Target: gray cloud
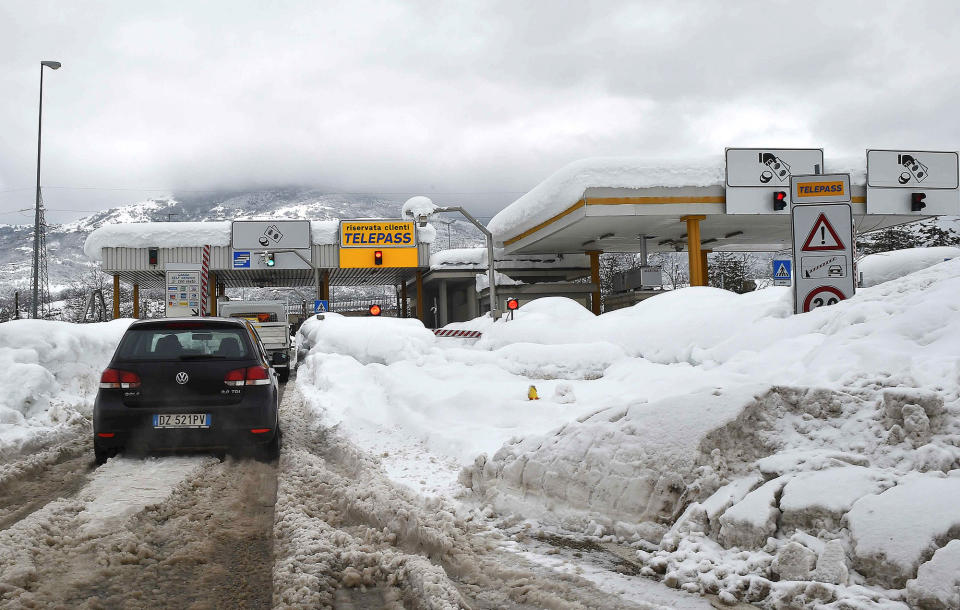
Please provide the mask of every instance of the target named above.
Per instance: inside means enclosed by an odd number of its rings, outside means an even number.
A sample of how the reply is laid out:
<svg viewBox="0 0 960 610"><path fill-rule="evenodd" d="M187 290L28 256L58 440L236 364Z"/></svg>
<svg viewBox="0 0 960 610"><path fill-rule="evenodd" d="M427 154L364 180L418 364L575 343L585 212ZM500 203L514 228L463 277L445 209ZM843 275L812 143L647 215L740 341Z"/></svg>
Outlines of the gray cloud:
<svg viewBox="0 0 960 610"><path fill-rule="evenodd" d="M0 215L0 223L26 220L8 211L31 205L36 139L37 70L40 59L62 60L63 70L45 75L44 183L53 187L89 186L124 190L47 189L45 197L50 209L96 209L157 194L143 189L233 189L293 184L321 186L336 191L428 191L489 193L468 198L485 213L500 207L565 163L584 156L633 154L675 157L719 154L726 145L817 145L834 154L860 154L868 145L956 149L960 130L953 118L958 102L957 26L960 4L949 2L902 4L871 2L511 2L455 3L379 2L175 3L0 3Z"/></svg>

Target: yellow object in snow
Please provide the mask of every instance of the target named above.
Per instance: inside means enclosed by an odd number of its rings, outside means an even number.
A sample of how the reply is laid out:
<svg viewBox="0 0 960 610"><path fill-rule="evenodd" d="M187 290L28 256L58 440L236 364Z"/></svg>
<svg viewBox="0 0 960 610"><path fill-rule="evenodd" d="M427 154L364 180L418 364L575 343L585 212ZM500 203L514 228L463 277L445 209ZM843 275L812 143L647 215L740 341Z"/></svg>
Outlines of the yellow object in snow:
<svg viewBox="0 0 960 610"><path fill-rule="evenodd" d="M531 400L539 400L539 399L536 388L534 385L530 385L528 391L528 399Z"/></svg>

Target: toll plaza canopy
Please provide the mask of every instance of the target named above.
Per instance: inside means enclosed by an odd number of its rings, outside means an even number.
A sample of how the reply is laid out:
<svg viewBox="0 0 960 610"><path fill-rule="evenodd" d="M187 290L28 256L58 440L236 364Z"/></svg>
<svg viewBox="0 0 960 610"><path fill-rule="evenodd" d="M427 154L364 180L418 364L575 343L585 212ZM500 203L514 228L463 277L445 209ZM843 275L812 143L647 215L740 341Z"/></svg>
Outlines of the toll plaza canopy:
<svg viewBox="0 0 960 610"><path fill-rule="evenodd" d="M430 245L437 234L430 224L401 219L304 220L300 219L247 219L234 221L137 223L106 225L91 232L84 245L85 255L101 262L103 271L113 276L113 317L120 316L120 283L125 282L133 286L133 316L139 317L139 288L164 286L168 316L173 308L185 308L183 315L217 315L217 302L228 287L315 287L317 303L330 302L332 285L390 285L403 287L402 311L406 311L406 285L409 278L416 277L417 295L422 294L422 272L429 267ZM418 318L423 319L423 298L416 300Z"/></svg>
<svg viewBox="0 0 960 610"><path fill-rule="evenodd" d="M429 247L435 236L435 230L430 224L417 229L416 258L403 266L391 264L389 259L393 251L384 246L381 250L387 258L386 264L376 264L372 257L367 265L342 266L339 240L341 220L314 220L309 222L309 243L297 244L299 252L309 263L290 251L278 252L274 266L267 266L258 257L260 250L277 249L272 246L237 247L232 242L233 221L132 223L107 225L94 230L84 243L84 252L91 259L101 261L103 270L125 282L146 286L163 284L166 266L171 263L198 264L202 262L204 246L209 246L209 268L218 282L228 287L287 287L310 286L316 283L343 285L399 285L409 275L429 266ZM289 219L249 220L249 222L283 226ZM368 222L390 222L371 218Z"/></svg>
<svg viewBox="0 0 960 610"><path fill-rule="evenodd" d="M721 157L692 161L668 161L629 157L605 157L580 160L565 166L497 214L487 225L497 243L509 254L601 252L638 252L641 238L650 251L683 250L687 244L688 230L686 219L694 218L700 221L700 244L714 251L771 251L789 249L791 245L790 209L774 211L772 203L752 213L737 213L729 207L730 190L727 185L725 159ZM911 211L906 204L902 213L873 213L867 201L866 173L863 161L852 160L838 161L827 159L824 173L849 173L851 177L851 201L857 234L932 217ZM788 181L782 189L789 191ZM956 213L960 213L959 199Z"/></svg>

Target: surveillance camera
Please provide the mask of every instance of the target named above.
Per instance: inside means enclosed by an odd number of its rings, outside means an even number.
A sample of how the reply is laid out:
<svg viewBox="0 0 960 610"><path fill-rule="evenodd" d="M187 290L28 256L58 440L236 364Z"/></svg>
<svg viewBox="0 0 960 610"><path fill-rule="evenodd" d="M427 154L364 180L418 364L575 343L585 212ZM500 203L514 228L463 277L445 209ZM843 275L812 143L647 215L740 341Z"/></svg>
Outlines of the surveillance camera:
<svg viewBox="0 0 960 610"><path fill-rule="evenodd" d="M426 226L428 221L428 217L424 215L418 215L417 220L418 226L422 228Z"/></svg>

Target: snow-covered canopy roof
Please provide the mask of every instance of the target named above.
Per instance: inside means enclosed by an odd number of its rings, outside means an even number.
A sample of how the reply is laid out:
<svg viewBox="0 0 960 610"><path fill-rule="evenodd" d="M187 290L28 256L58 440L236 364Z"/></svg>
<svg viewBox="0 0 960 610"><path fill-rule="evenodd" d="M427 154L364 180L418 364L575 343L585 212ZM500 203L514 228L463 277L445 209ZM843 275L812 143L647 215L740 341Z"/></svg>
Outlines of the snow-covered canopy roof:
<svg viewBox="0 0 960 610"><path fill-rule="evenodd" d="M686 160L653 159L644 157L601 157L582 159L566 165L494 216L487 226L499 241L530 229L562 212L584 196L585 191L590 188L616 188L637 189L648 188L723 187L725 183L725 163L723 155L714 157ZM825 164L828 172L850 173L852 184L865 184L865 169L863 160L850 159L828 160Z"/></svg>
<svg viewBox="0 0 960 610"><path fill-rule="evenodd" d="M94 260L102 260L101 249L107 247L129 247L134 248L157 247L195 247L204 245L217 246L229 246L231 241L231 221L211 221L209 222L164 222L130 223L105 225L91 232L84 244L84 254ZM334 245L338 243L339 227L339 220L311 220L312 243L316 245ZM418 240L424 243L433 243L436 233L434 226L418 227Z"/></svg>

